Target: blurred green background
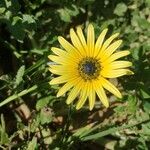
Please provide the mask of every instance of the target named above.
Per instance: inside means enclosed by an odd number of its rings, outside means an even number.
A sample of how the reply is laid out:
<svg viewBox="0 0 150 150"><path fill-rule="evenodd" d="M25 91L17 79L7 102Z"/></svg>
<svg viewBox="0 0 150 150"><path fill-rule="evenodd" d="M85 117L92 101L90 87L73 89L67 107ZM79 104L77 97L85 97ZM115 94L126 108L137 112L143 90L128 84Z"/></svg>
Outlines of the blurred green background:
<svg viewBox="0 0 150 150"><path fill-rule="evenodd" d="M131 149L146 150L150 149L150 56L150 0L57 0L1 0L0 3L0 115L0 149L4 149L42 150L46 149L63 150L93 150L106 149L110 150L117 149ZM94 111L89 112L87 105L79 111L75 110L74 105L68 106L65 103L65 97L57 98L55 96L60 86L50 86L48 83L53 76L48 70L48 61L47 56L51 54L50 47L59 45L57 41L57 36L61 35L68 39L70 27L75 27L82 24L85 28L89 23L94 24L96 37L104 28L109 27L109 32L108 36L115 32L120 32L120 38L123 39L121 50L130 50L131 54L127 59L134 63L132 69L135 75L122 77L118 80L113 80L124 96L122 101L118 101L112 96L108 94L111 103L110 108L106 109L97 101Z"/></svg>

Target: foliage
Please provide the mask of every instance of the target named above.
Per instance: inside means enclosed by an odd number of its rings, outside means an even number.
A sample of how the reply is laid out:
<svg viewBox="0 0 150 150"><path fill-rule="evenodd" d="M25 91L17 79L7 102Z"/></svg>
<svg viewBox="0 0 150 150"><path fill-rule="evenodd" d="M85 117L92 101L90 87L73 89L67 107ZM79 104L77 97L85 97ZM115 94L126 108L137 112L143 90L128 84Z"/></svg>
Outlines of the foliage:
<svg viewBox="0 0 150 150"><path fill-rule="evenodd" d="M55 149L53 150L64 149L72 150L85 149L131 149L146 150L150 149L150 112L149 114L150 106L150 31L150 0L84 0L63 0L37 0L33 1L27 0L1 0L0 3L0 111L1 115L0 128L0 149L25 149L29 150L40 149ZM103 108L98 101L94 109L91 113L86 106L82 110L77 112L72 104L70 107L65 104L65 97L60 98L56 98L56 93L59 86L50 86L48 83L53 76L48 70L48 61L47 57L51 52L50 47L58 45L57 36L61 35L68 37L70 27L74 27L81 24L85 26L91 21L93 24L97 34L106 27L109 27L109 34L116 32L120 32L120 36L123 40L122 49L130 49L131 55L127 58L133 62L133 66L134 76L120 78L117 82L120 89L124 96L122 101L117 101L114 97L110 97L111 107L107 109Z"/></svg>

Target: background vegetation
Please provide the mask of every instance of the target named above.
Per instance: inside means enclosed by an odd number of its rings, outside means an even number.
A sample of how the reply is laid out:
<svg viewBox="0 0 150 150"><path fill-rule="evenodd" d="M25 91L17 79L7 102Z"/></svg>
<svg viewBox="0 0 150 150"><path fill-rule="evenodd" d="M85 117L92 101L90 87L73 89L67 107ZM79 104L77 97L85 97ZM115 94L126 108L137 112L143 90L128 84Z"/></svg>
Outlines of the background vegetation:
<svg viewBox="0 0 150 150"><path fill-rule="evenodd" d="M146 150L150 149L150 56L150 0L57 0L1 0L0 3L0 115L0 148L4 149L45 150L43 149L62 150L75 150L124 149L129 149ZM133 62L133 70L135 75L128 77L123 77L118 80L112 80L116 84L124 96L121 102L109 94L111 105L107 110L97 101L94 110L90 112L87 106L77 112L72 104L70 107L65 104L65 97L57 98L55 96L59 87L57 86L51 86L47 83L51 80L52 76L48 70L48 61L47 56L51 53L50 48L53 46L58 46L57 36L61 35L68 38L69 28L81 24L86 27L89 22L92 22L95 28L96 36L106 27L109 27L109 34L116 32L120 32L120 37L124 42L121 49L129 49L132 53L127 59Z"/></svg>

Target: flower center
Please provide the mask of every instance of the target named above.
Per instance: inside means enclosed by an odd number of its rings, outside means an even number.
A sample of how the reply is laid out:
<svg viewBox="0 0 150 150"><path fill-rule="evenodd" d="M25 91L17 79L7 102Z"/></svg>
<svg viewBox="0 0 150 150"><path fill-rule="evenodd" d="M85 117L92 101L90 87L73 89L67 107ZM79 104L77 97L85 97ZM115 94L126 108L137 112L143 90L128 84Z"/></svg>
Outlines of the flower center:
<svg viewBox="0 0 150 150"><path fill-rule="evenodd" d="M87 57L83 59L79 62L78 68L80 76L85 80L88 80L95 79L99 76L100 72L100 64L97 59L91 58L92 57Z"/></svg>

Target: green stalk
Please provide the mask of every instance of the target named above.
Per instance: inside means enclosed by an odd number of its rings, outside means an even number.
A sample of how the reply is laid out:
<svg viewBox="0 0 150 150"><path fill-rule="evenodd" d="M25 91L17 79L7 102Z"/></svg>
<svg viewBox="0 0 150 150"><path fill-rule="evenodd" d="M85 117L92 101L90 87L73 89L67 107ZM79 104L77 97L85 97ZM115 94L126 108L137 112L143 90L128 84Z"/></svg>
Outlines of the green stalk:
<svg viewBox="0 0 150 150"><path fill-rule="evenodd" d="M31 88L23 90L23 91L17 94L15 94L7 98L0 103L0 107L1 107L14 100L17 99L17 98L27 94L35 90L36 88L37 90L37 85L32 86Z"/></svg>

